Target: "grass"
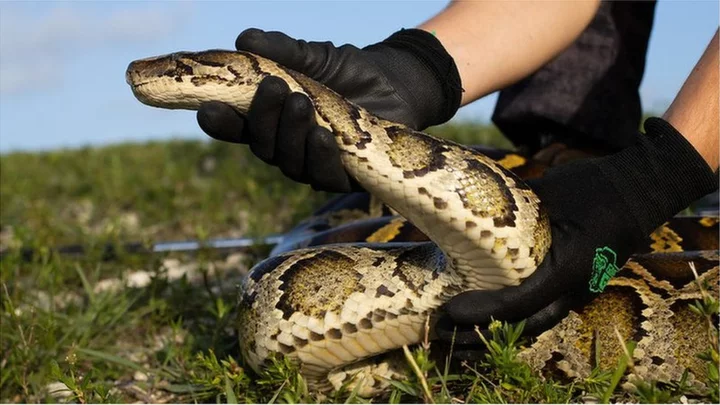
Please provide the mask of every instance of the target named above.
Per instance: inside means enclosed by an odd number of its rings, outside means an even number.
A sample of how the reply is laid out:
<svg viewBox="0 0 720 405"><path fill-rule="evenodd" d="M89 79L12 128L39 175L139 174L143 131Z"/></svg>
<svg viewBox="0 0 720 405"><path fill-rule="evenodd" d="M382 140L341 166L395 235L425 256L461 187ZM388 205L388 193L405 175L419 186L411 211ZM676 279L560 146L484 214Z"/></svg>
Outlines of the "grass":
<svg viewBox="0 0 720 405"><path fill-rule="evenodd" d="M260 235L287 230L330 196L284 179L281 174L256 160L245 148L217 142L167 141L38 153L14 153L0 156L0 246L10 252L0 263L0 402L288 402L367 402L350 391L325 397L310 393L291 363L280 360L259 377L245 367L238 353L234 306L239 279L267 251L227 254L204 250L193 256L170 254L148 256L121 254L115 262L102 261L102 246L107 243ZM543 379L516 357L524 341L520 337L521 325L498 325L494 330L485 359L451 369L432 356L431 343L408 349L409 380L396 383L387 395L373 402L495 402L584 402L587 398L630 401L675 402L688 392L682 381L670 386L648 382L632 395L620 390L611 370L595 370L587 380L571 383ZM434 132L462 141L510 147L494 129L474 124L444 127ZM716 299L708 295L696 308L708 318L708 350L702 354L709 366L709 379L717 386L717 332L711 319L718 311ZM70 243L82 243L89 251L84 257L62 257L50 254L50 247ZM40 253L30 262L23 261L16 248L34 248ZM718 402L717 388L693 398Z"/></svg>

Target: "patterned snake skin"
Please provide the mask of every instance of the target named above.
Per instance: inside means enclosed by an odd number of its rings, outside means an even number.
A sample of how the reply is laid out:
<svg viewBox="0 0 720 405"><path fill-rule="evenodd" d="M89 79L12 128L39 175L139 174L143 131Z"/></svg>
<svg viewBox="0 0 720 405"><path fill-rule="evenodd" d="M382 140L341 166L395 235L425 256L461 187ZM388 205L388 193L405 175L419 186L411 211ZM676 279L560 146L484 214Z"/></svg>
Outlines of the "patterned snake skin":
<svg viewBox="0 0 720 405"><path fill-rule="evenodd" d="M708 347L708 337L704 319L690 309L690 305L702 297L698 284L705 285L708 293L718 298L718 275L719 221L717 217L678 216L659 227L646 241L644 250L637 252L611 281L603 294L585 307L576 309L554 327L534 339L519 356L540 372L563 380L586 379L596 365L606 370L614 368L623 352L615 332L616 326L624 341L632 340L638 343L634 356L634 367L627 373L625 381L631 382L635 378L667 382L680 380L685 369L689 371L689 384L698 388L704 388L708 373L707 364L696 356ZM336 243L368 242L377 243L423 242L429 240L423 233L376 198L364 193L354 193L333 199L288 233L281 244L275 247L271 256L297 249ZM546 168L545 164L504 151L482 149L483 153L491 157L524 178L539 177ZM688 263L693 263L698 274L697 281Z"/></svg>
<svg viewBox="0 0 720 405"><path fill-rule="evenodd" d="M402 378L404 366L390 357L378 362L376 356L419 342L437 307L459 292L476 289L495 289L518 284L532 273L550 246L549 224L536 196L517 176L488 157L468 147L420 133L376 117L309 78L252 54L226 51L209 51L194 53L179 53L136 61L129 66L125 77L137 98L145 104L164 108L197 109L203 101L223 101L245 114L260 81L269 74L286 80L291 90L305 93L314 103L317 123L334 132L346 170L383 206L374 213L398 213L396 218L375 218L375 231L359 244L325 246L283 251L300 245L286 244L252 270L244 285L240 303L240 344L246 361L257 371L273 356L285 355L297 362L311 389L326 391L345 385L369 396L388 387L388 378ZM600 303L607 297L615 304L621 334L640 338L638 349L651 363L641 365L655 375L675 376L682 366L691 367L678 352L678 339L667 334L677 329L674 305L697 295L693 282L682 277L674 283L655 278L638 259L628 264L624 273L614 279ZM559 369L587 375L589 346L597 347L597 331L608 323L606 318L593 323L592 305L565 318L559 326L545 333L523 354L540 369L553 360ZM425 243L392 243L406 225ZM701 263L701 277L717 279L717 266L710 268ZM630 293L620 292L618 300L612 298L616 288ZM651 321L640 322L635 310ZM716 265L716 256L701 257ZM334 242L348 241L336 235ZM347 209L333 211L342 216Z"/></svg>

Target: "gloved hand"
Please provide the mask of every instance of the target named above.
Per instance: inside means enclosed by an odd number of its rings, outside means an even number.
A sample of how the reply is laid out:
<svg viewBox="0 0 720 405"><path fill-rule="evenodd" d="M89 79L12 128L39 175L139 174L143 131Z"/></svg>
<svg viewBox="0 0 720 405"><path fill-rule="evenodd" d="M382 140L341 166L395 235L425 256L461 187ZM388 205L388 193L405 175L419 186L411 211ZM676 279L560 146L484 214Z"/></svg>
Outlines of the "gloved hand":
<svg viewBox="0 0 720 405"><path fill-rule="evenodd" d="M236 49L251 52L275 61L282 65L311 77L382 118L405 124L415 129L421 129L444 122L451 118L459 108L462 92L459 74L453 60L433 34L417 29L401 30L379 43L360 49L351 45L336 47L331 42L309 42L293 39L282 33L248 29L239 35L236 41ZM356 190L360 187L350 179L341 164L339 150L331 133L315 123L314 111L310 99L299 93L291 93L283 80L270 76L261 81L246 118L225 104L215 102L202 105L197 114L198 124L211 137L230 142L247 143L254 154L267 163L278 166L285 175L296 181L310 184L317 190L344 192Z"/></svg>
<svg viewBox="0 0 720 405"><path fill-rule="evenodd" d="M645 123L646 135L640 135L635 145L613 155L569 163L546 171L544 177L527 182L542 202L549 215L552 237L551 248L538 269L519 286L492 291L470 291L455 296L445 305L446 317L438 322L436 329L440 339L450 343L457 325L455 355L461 358L471 358L483 347L473 325L486 328L492 318L512 322L527 319L525 333L534 335L552 327L572 309L587 303L600 293L608 282L653 230L695 200L718 188L717 177L698 153L669 123L657 118L650 118Z"/></svg>

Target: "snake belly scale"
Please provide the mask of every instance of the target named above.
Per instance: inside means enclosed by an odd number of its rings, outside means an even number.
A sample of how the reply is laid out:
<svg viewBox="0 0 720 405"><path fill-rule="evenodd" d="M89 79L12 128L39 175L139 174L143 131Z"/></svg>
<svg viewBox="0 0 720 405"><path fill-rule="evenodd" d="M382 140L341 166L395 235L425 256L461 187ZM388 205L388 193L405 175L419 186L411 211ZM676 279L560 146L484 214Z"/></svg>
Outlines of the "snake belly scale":
<svg viewBox="0 0 720 405"><path fill-rule="evenodd" d="M126 78L137 98L145 104L170 109L196 109L205 101L221 101L246 114L260 80L270 75L286 80L290 90L307 94L315 107L317 123L334 133L344 167L364 188L399 213L429 237L432 242L400 245L335 245L293 251L270 258L254 267L244 285L240 305L240 337L243 354L251 366L258 371L271 355L284 355L296 360L311 389L328 390L347 382L347 371L365 359L421 341L427 319L445 301L462 290L495 289L518 284L533 272L550 247L549 223L536 196L520 179L487 157L467 147L415 131L404 126L378 118L307 77L250 53L213 50L194 53L179 53L136 61L129 65ZM370 394L388 383L369 374L354 378L360 393ZM388 373L388 364L373 364L364 368L378 374Z"/></svg>

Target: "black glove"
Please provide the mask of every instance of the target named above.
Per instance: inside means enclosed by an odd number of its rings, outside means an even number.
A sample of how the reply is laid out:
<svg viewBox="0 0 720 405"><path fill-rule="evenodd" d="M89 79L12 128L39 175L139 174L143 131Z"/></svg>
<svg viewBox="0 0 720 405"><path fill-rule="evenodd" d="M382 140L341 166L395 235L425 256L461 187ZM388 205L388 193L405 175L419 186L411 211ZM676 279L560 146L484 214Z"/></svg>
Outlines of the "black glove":
<svg viewBox="0 0 720 405"><path fill-rule="evenodd" d="M282 33L249 29L238 35L235 48L269 58L286 67L302 73L326 85L345 97L382 118L405 124L415 129L423 129L449 120L459 108L462 92L459 74L452 58L432 34L416 29L398 31L382 42L360 49L351 45L336 47L331 42L309 42L293 39ZM347 192L360 187L351 180L341 165L339 150L331 133L315 123L314 113L310 99L299 93L291 93L283 80L270 76L261 81L246 118L225 104L216 102L203 104L197 114L198 124L211 137L229 142L248 143L253 153L267 163L278 166L285 175L294 180L312 185L317 190Z"/></svg>
<svg viewBox="0 0 720 405"><path fill-rule="evenodd" d="M470 291L455 296L445 305L446 317L438 322L436 329L441 340L450 341L457 326L455 339L458 357L470 357L480 341L472 325L486 327L492 318L512 322L527 318L526 333L536 334L551 327L572 309L587 303L603 290L608 281L656 228L697 199L718 188L717 177L698 153L679 132L662 119L650 118L645 123L646 135L640 135L636 144L616 154L600 158L574 162L547 170L543 178L527 182L540 199L548 213L552 231L552 245L547 255L534 274L517 287L508 287L494 291Z"/></svg>

